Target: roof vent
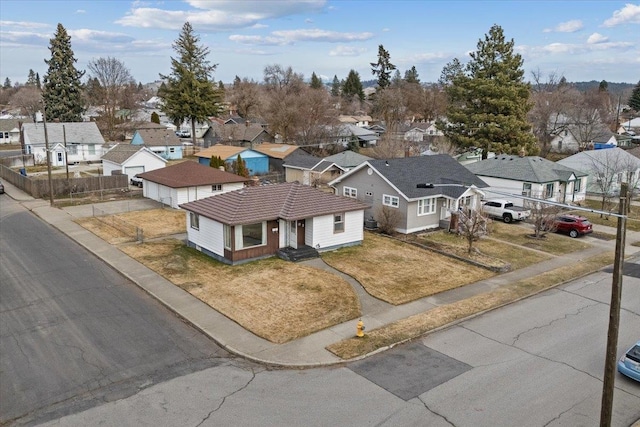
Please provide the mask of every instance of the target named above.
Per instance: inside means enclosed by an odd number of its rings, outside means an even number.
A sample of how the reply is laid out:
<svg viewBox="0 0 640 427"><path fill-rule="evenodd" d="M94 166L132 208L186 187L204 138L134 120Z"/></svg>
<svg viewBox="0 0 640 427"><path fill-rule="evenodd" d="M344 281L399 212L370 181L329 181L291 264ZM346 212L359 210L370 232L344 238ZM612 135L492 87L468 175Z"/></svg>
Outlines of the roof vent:
<svg viewBox="0 0 640 427"><path fill-rule="evenodd" d="M416 187L417 188L434 188L434 185L431 183L418 183Z"/></svg>

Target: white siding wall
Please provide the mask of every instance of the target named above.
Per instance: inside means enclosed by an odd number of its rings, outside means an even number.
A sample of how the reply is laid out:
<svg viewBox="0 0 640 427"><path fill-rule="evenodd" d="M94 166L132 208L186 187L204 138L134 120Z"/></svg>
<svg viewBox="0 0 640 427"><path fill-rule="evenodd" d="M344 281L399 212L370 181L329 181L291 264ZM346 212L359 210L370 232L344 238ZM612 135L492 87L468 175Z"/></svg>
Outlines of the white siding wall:
<svg viewBox="0 0 640 427"><path fill-rule="evenodd" d="M118 164L105 160L103 160L102 163L103 173L105 176L109 176L113 174L113 171L121 171L122 167Z"/></svg>
<svg viewBox="0 0 640 427"><path fill-rule="evenodd" d="M305 228L305 240L307 245L317 248L321 250L335 246L349 243L362 241L364 234L364 210L349 212L345 213L345 217L344 232L334 233L334 215L328 215L315 217L311 220L307 220ZM313 223L310 228L309 223Z"/></svg>
<svg viewBox="0 0 640 427"><path fill-rule="evenodd" d="M223 224L201 216L199 218L199 230L191 228L189 212L186 212L187 232L188 240L193 243L214 253L224 258L224 247Z"/></svg>

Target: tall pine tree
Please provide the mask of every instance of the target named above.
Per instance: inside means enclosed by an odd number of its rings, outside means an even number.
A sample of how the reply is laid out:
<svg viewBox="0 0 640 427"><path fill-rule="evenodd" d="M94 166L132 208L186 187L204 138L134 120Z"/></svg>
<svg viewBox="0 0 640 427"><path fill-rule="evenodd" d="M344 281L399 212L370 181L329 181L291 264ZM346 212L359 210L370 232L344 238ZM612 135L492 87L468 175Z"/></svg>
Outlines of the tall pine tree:
<svg viewBox="0 0 640 427"><path fill-rule="evenodd" d="M159 88L158 95L165 101L162 110L175 123L181 123L186 119L191 120L191 134L195 145L195 126L197 121L203 121L211 116L218 116L220 111L221 94L212 78L218 64L211 64L207 57L210 49L200 44L200 37L196 35L190 23L186 21L178 38L173 44L173 49L177 54L177 58L171 57L171 73L167 75L160 75L164 85Z"/></svg>
<svg viewBox="0 0 640 427"><path fill-rule="evenodd" d="M315 72L312 72L311 80L310 83L310 87L314 89L319 89L323 87L323 84L322 79L317 76Z"/></svg>
<svg viewBox="0 0 640 427"><path fill-rule="evenodd" d="M364 101L364 93L362 84L360 78L359 74L355 70L351 69L343 85L341 90L342 96L350 101L356 96L360 101Z"/></svg>
<svg viewBox="0 0 640 427"><path fill-rule="evenodd" d="M372 67L372 74L377 76L377 84L380 89L384 89L388 87L391 83L391 72L397 68L390 61L390 55L388 51L384 49L384 45L379 45L378 56L378 61L375 63L369 63Z"/></svg>
<svg viewBox="0 0 640 427"><path fill-rule="evenodd" d="M471 59L463 69L457 62L444 67L442 80L446 83L445 89L450 102L447 112L447 124L441 127L451 142L459 148L478 147L483 149L483 159L491 151L512 154L518 154L523 151L529 155L537 154L539 149L526 116L532 105L530 98L530 85L523 80L524 73L522 56L513 52L514 40L506 41L501 26L494 25L484 39L478 40L477 51L470 54Z"/></svg>
<svg viewBox="0 0 640 427"><path fill-rule="evenodd" d="M629 106L634 110L637 112L640 112L640 81L639 81L634 88L630 97L628 101Z"/></svg>
<svg viewBox="0 0 640 427"><path fill-rule="evenodd" d="M336 97L340 96L341 84L340 80L338 79L337 75L334 75L334 76L331 87L331 95Z"/></svg>
<svg viewBox="0 0 640 427"><path fill-rule="evenodd" d="M57 119L61 122L77 122L82 121L81 115L84 109L82 101L83 87L81 81L84 71L79 71L74 67L77 61L71 48L70 37L62 24L58 24L56 32L50 42L51 59L44 61L48 66L48 71L44 78L43 100L44 99L46 119L50 121Z"/></svg>

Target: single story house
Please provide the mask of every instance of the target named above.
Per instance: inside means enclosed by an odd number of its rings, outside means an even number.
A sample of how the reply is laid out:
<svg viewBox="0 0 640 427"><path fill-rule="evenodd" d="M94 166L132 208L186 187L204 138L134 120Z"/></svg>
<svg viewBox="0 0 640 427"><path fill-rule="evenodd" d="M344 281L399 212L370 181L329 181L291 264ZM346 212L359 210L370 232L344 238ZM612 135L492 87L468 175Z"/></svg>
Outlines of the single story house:
<svg viewBox="0 0 640 427"><path fill-rule="evenodd" d="M187 212L187 245L192 247L224 263L236 264L275 255L283 248L301 249L310 247L320 251L332 250L340 247L361 244L364 237L363 225L365 204L355 200L327 193L299 183L284 183L250 187L179 205Z"/></svg>
<svg viewBox="0 0 640 427"><path fill-rule="evenodd" d="M451 213L463 207L474 209L480 206L480 202L484 195L482 188L487 187L486 183L469 171L446 153L430 156L423 156L378 160L367 160L329 183L338 194L361 201L369 206L365 213L367 218L380 222L389 210L395 213L395 228L398 232L406 234L439 227L450 219Z"/></svg>
<svg viewBox="0 0 640 427"><path fill-rule="evenodd" d="M22 123L32 121L29 119L17 119L13 118L11 119L0 119L0 144L20 144L20 130Z"/></svg>
<svg viewBox="0 0 640 427"><path fill-rule="evenodd" d="M465 165L466 168L487 183L489 187L484 190L489 198L494 197L504 198L506 193L510 195L514 205L524 206L521 196L539 198L562 203L577 203L583 201L586 196L586 187L588 174L579 170L536 156L499 155L492 158Z"/></svg>
<svg viewBox="0 0 640 427"><path fill-rule="evenodd" d="M246 122L243 124L225 124L221 125L217 123L213 123L203 135L204 147L209 147L218 144L240 145L246 147L253 147L266 142L274 142L274 137L266 131L262 125L255 123Z"/></svg>
<svg viewBox="0 0 640 427"><path fill-rule="evenodd" d="M368 160L372 160L372 158L350 150L346 150L339 153L329 156L325 157L324 160L334 163L345 171L349 170Z"/></svg>
<svg viewBox="0 0 640 427"><path fill-rule="evenodd" d="M574 169L580 170L588 174L587 178L586 189L587 193L600 195L604 193L611 194L619 194L620 187L620 183L625 182L629 184L629 190L637 190L640 185L640 159L636 157L631 153L618 147L596 150L583 151L558 161L557 163Z"/></svg>
<svg viewBox="0 0 640 427"><path fill-rule="evenodd" d="M102 156L103 174L105 175L124 174L128 175L129 179L138 174L166 167L167 160L161 157L146 147L133 145L126 143L121 143L114 146Z"/></svg>
<svg viewBox="0 0 640 427"><path fill-rule="evenodd" d="M174 131L167 128L147 128L136 130L131 141L131 145L145 146L152 150L155 153L168 160L183 159L182 149L183 151L182 141L176 135Z"/></svg>
<svg viewBox="0 0 640 427"><path fill-rule="evenodd" d="M83 162L100 162L103 152L104 139L95 122L50 122L46 123L48 144L51 156L51 165L56 167ZM22 128L25 154L33 154L35 163L46 163L46 145L44 127L44 121L34 123L23 123Z"/></svg>
<svg viewBox="0 0 640 427"><path fill-rule="evenodd" d="M344 147L348 146L352 139L356 139L360 147L368 147L375 146L379 137L377 133L364 127L360 127L356 125L347 123L336 127L335 129L336 135L333 136L336 143L341 143Z"/></svg>
<svg viewBox="0 0 640 427"><path fill-rule="evenodd" d="M342 174L345 171L339 166L334 163L312 155L302 150L296 150L284 161L283 165L285 172L285 182L301 182L302 184L316 186L325 184Z"/></svg>
<svg viewBox="0 0 640 427"><path fill-rule="evenodd" d="M284 174L284 169L283 164L287 158L298 150L298 146L286 144L268 143L262 143L262 144L254 146L254 150L267 155L269 159L269 171Z"/></svg>
<svg viewBox="0 0 640 427"><path fill-rule="evenodd" d="M220 157L230 167L233 162L237 161L239 155L244 162L251 175L265 174L269 172L269 157L262 153L245 147L216 144L197 153L198 163L208 166L212 157Z"/></svg>
<svg viewBox="0 0 640 427"><path fill-rule="evenodd" d="M202 199L210 196L240 189L244 187L244 183L247 179L241 176L197 163L193 161L186 161L137 175L143 179L143 196L163 203L177 209L180 204Z"/></svg>

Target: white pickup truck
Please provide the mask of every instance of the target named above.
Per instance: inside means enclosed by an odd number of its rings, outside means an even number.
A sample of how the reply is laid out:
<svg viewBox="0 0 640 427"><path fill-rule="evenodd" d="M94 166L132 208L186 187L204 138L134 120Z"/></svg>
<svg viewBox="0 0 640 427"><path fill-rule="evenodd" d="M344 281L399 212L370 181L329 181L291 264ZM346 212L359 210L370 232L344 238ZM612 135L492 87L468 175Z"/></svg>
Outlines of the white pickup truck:
<svg viewBox="0 0 640 427"><path fill-rule="evenodd" d="M483 201L483 212L487 215L494 218L499 218L506 223L510 223L513 221L519 221L524 220L531 215L531 210L512 205L514 204L507 200L495 199Z"/></svg>

